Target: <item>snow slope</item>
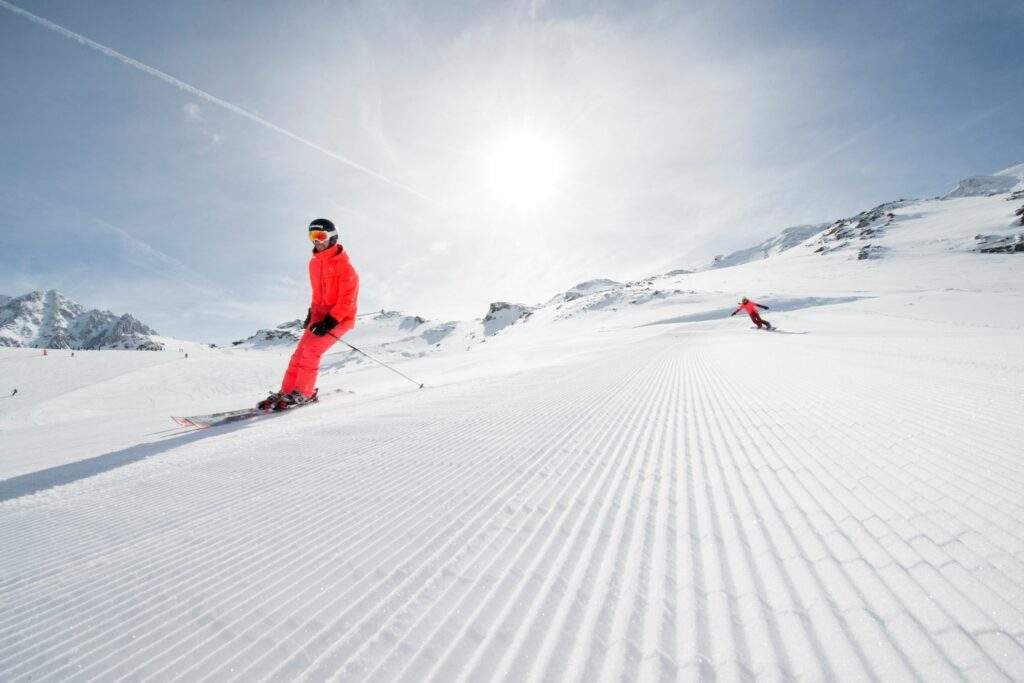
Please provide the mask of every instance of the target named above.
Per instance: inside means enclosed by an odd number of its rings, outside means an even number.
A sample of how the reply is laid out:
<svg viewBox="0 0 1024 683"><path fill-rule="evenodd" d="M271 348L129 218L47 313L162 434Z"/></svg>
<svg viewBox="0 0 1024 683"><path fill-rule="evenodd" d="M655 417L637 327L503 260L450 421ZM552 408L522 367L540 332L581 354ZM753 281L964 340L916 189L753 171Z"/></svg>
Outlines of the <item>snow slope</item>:
<svg viewBox="0 0 1024 683"><path fill-rule="evenodd" d="M219 429L180 431L165 416L249 404L257 387L274 385L287 361L287 349L208 349L189 353L95 352L41 356L26 349L0 350L0 376L20 383L19 396L0 403L0 680L654 680L658 679L1017 680L1024 678L1024 427L1024 324L1018 317L1024 255L974 252L974 234L1007 228L1016 204L998 196L904 203L865 242L887 247L880 259L858 259L862 240L819 253L811 242L741 266L625 283L544 306L480 342L399 360L397 367L428 386L422 390L376 366L350 364L348 352L329 355L320 386L353 390L309 408ZM726 317L742 293L768 304L779 333L757 332L746 319Z"/></svg>

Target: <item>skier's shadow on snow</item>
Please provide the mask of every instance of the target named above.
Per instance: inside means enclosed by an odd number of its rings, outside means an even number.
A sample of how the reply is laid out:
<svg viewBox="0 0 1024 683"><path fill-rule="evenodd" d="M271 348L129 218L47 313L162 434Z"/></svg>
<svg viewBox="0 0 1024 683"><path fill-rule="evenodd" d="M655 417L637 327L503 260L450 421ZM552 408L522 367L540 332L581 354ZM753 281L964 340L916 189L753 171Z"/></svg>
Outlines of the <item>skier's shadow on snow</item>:
<svg viewBox="0 0 1024 683"><path fill-rule="evenodd" d="M166 437L157 442L136 445L83 460L25 474L0 481L0 502L36 493L84 479L160 454L177 447L212 436L224 434L247 426L244 422L232 425L227 425L213 429L194 430Z"/></svg>

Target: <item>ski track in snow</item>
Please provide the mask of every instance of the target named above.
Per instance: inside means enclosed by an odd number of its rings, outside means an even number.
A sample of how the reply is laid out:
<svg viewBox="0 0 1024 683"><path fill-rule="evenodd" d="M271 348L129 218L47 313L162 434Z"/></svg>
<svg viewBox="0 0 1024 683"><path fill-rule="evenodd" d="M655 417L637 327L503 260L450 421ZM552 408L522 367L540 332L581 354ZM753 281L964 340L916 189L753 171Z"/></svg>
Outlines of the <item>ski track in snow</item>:
<svg viewBox="0 0 1024 683"><path fill-rule="evenodd" d="M366 413L344 406L325 424L323 410L183 444L168 453L62 486L0 502L0 680L443 680L794 679L811 680L1020 680L1024 675L1024 470L1020 458L1021 428L1005 417L1019 414L1024 368L1009 359L1002 373L963 361L963 350L933 343L840 337L748 335L682 327L628 347L608 349L602 358L382 400Z"/></svg>

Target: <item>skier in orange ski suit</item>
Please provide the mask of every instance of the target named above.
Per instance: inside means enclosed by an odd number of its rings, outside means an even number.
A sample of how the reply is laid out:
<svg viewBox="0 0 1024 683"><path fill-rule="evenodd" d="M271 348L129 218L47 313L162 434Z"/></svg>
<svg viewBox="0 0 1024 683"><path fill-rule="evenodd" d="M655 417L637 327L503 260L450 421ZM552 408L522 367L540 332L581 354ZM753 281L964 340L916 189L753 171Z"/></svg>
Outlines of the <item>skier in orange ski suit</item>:
<svg viewBox="0 0 1024 683"><path fill-rule="evenodd" d="M307 402L315 397L316 383L322 356L344 334L354 328L356 319L359 278L338 238L336 228L330 220L321 218L310 222L308 229L313 246L313 255L309 263L309 274L312 291L311 303L303 326L303 333L293 354L283 378L280 391L272 394L258 404L258 408L282 410L294 405Z"/></svg>
<svg viewBox="0 0 1024 683"><path fill-rule="evenodd" d="M747 312L752 321L756 324L757 328L761 329L763 324L770 331L773 326L767 321L761 318L758 309L768 310L769 307L750 300L746 297L743 297L738 308L734 310L730 317L735 315L742 310Z"/></svg>

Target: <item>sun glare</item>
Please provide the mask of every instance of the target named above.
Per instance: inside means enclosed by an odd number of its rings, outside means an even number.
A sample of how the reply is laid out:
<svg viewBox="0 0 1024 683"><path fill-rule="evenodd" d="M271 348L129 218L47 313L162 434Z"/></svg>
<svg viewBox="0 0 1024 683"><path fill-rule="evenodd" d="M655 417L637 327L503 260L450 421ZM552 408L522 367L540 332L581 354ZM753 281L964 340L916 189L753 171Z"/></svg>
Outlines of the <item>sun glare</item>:
<svg viewBox="0 0 1024 683"><path fill-rule="evenodd" d="M509 134L495 144L488 154L486 180L495 199L524 206L533 206L550 197L556 189L563 172L563 160L556 145L544 137L529 131L519 131Z"/></svg>

